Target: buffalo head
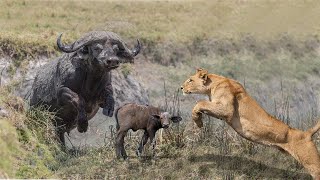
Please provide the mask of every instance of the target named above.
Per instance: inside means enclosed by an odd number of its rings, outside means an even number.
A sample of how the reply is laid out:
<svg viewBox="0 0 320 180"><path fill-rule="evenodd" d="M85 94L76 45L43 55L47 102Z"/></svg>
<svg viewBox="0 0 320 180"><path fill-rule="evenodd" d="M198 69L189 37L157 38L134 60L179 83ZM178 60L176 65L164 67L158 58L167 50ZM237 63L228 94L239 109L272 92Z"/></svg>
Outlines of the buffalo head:
<svg viewBox="0 0 320 180"><path fill-rule="evenodd" d="M73 43L69 45L62 45L61 38L62 34L60 34L57 40L57 45L59 49L63 52L68 53L72 53L73 59L77 63L89 65L93 66L97 69L113 69L118 67L120 63L133 63L134 58L140 51L141 45L138 39L137 41L137 45L131 50L127 47L126 43L116 34L112 32L100 31L94 31L84 35L84 36Z"/></svg>
<svg viewBox="0 0 320 180"><path fill-rule="evenodd" d="M164 128L168 128L170 124L170 120L175 123L176 123L182 120L183 119L179 116L172 116L167 112L163 112L158 115L154 114L152 115L154 120L156 120L160 122L163 129Z"/></svg>

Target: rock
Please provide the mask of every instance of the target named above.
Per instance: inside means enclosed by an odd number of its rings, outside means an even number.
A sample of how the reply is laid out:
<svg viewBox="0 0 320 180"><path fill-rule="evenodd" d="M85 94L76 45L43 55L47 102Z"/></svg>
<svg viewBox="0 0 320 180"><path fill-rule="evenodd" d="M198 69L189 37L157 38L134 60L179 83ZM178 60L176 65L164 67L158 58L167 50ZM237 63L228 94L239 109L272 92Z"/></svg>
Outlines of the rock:
<svg viewBox="0 0 320 180"><path fill-rule="evenodd" d="M1 107L0 108L0 117L8 117L9 116L9 112Z"/></svg>

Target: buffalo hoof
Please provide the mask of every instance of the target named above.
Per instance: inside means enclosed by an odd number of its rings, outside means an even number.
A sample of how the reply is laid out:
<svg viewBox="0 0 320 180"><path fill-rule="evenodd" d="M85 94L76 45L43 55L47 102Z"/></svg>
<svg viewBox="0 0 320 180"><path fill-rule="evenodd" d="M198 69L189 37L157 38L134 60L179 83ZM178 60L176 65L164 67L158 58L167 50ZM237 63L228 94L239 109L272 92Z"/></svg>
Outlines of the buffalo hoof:
<svg viewBox="0 0 320 180"><path fill-rule="evenodd" d="M83 121L85 122L78 123L77 128L77 130L81 133L83 133L87 131L88 127L88 121Z"/></svg>
<svg viewBox="0 0 320 180"><path fill-rule="evenodd" d="M112 117L113 115L114 109L113 108L111 109L104 108L103 110L103 114L106 116Z"/></svg>

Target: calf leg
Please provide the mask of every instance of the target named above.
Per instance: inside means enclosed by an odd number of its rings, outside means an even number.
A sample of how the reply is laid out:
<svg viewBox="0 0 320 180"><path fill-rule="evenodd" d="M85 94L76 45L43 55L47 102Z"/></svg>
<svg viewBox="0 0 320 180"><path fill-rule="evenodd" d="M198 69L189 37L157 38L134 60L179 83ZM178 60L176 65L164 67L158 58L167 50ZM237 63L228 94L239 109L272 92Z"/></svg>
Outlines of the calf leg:
<svg viewBox="0 0 320 180"><path fill-rule="evenodd" d="M121 131L120 129L117 133L116 142L116 152L117 158L119 158L123 157L123 159L126 159L127 157L127 155L125 151L124 144L124 137L125 137L127 132L125 131Z"/></svg>
<svg viewBox="0 0 320 180"><path fill-rule="evenodd" d="M76 112L77 114L77 120L76 118L77 124L77 128L80 133L88 131L87 130L88 126L88 122L86 112L84 106L84 101L78 94L74 92L70 89L66 87L63 87L59 89L58 94L58 102L60 106L68 106L66 107L71 108L70 111L71 112Z"/></svg>
<svg viewBox="0 0 320 180"><path fill-rule="evenodd" d="M149 132L145 131L140 143L139 142L139 146L137 150L136 149L136 154L139 158L141 156L144 146L147 142L149 137L148 133Z"/></svg>
<svg viewBox="0 0 320 180"><path fill-rule="evenodd" d="M155 150L154 150L156 145L156 141L155 136L156 131L152 130L149 130L148 133L150 137L150 141L152 146L152 152L153 150L152 155L154 158L155 156Z"/></svg>

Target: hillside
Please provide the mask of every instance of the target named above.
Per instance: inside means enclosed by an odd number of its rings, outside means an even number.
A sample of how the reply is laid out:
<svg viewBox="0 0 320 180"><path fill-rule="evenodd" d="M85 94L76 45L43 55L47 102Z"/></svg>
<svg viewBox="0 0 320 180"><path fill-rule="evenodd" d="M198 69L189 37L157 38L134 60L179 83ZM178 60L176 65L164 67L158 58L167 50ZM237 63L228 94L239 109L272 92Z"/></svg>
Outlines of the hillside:
<svg viewBox="0 0 320 180"><path fill-rule="evenodd" d="M0 177L21 178L124 179L139 179L143 173L143 179L311 179L309 175L293 158L270 147L254 144L242 138L224 123L219 120L205 117L205 129L200 131L193 127L191 120L191 110L197 100L207 98L202 96L183 96L179 89L182 83L200 67L207 69L211 72L235 79L245 86L247 91L266 111L293 127L304 130L313 126L320 115L320 30L320 1L250 1L244 0L232 1L64 1L4 0L0 2L0 106L9 110L10 117L0 117ZM37 68L60 55L55 46L57 36L63 32L63 42L73 42L84 33L93 30L105 30L118 32L131 46L138 37L143 45L142 53L138 55L134 64L124 65L113 72L117 100L118 104L127 101L147 102L154 105L161 106L182 116L183 122L170 128L165 134L165 141L157 146L157 159L151 158L151 147L145 147L146 155L140 159L136 157L134 151L140 139L141 132L136 133L130 132L126 139L126 146L129 156L129 161L116 160L114 150L114 118L105 118L100 112L90 124L89 133L81 134L74 131L68 137L68 152L64 153L57 146L50 133L50 126L46 123L53 115L42 109L32 109L22 112L12 108L8 102L17 95L23 96L27 94ZM320 149L319 133L313 137Z"/></svg>

